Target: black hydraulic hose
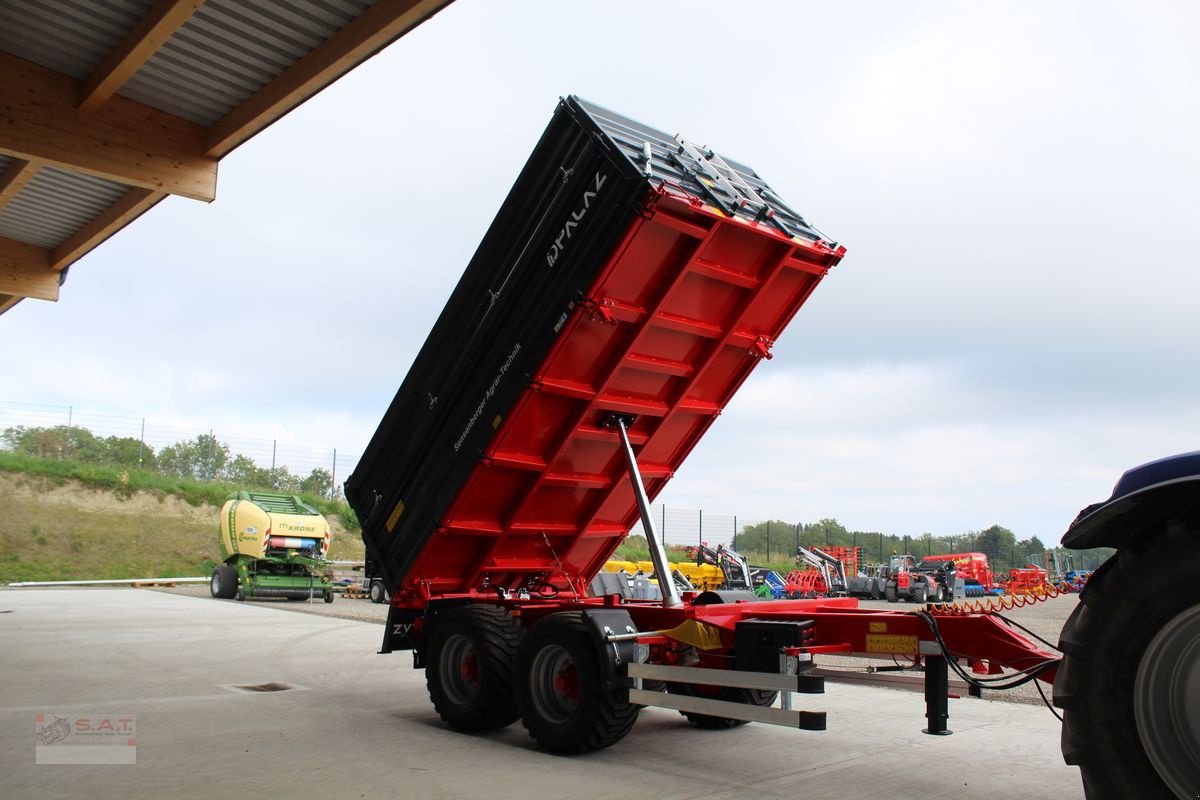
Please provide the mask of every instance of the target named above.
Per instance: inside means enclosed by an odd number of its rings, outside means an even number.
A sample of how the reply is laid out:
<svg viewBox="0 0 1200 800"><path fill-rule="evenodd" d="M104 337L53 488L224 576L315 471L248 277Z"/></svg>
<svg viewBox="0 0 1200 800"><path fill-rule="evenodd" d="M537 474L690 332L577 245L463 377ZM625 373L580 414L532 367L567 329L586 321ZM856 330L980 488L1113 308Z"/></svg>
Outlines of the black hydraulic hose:
<svg viewBox="0 0 1200 800"><path fill-rule="evenodd" d="M994 615L1006 623L1021 630L1030 636L1055 651L1061 652L1060 648L1053 644L1019 623L996 612L993 612Z"/></svg>
<svg viewBox="0 0 1200 800"><path fill-rule="evenodd" d="M1009 676L998 676L994 678L977 678L969 674L956 660L959 655L950 650L943 640L935 618L926 612L914 612L929 626L948 664L960 678L970 685L977 688L1002 691L1015 688L1037 678L1041 674L1059 665L1062 659L1047 659L1033 666L1015 672L1022 677L1014 679Z"/></svg>

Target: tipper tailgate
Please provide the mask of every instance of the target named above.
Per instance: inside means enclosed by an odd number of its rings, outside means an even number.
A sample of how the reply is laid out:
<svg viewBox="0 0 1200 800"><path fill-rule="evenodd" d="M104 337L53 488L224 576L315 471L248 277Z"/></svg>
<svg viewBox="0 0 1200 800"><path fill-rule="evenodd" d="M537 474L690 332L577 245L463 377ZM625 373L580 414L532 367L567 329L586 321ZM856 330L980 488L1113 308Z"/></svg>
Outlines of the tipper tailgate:
<svg viewBox="0 0 1200 800"><path fill-rule="evenodd" d="M369 552L398 603L419 607L431 598L525 590L542 595L581 593L639 516L616 433L603 425L614 412L631 417L630 435L651 498L662 488L818 283L845 252L789 210L750 168L571 96L559 107L422 348L346 488Z"/></svg>

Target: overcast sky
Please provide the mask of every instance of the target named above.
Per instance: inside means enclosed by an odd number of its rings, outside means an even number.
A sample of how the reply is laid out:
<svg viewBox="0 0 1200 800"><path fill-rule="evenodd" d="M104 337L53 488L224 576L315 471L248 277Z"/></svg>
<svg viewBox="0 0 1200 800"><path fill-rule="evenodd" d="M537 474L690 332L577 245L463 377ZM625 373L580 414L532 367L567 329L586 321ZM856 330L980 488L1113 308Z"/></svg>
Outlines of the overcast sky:
<svg viewBox="0 0 1200 800"><path fill-rule="evenodd" d="M215 204L170 198L71 268L58 304L26 300L0 318L5 354L0 401L52 404L182 426L361 453L437 315L562 95L573 93L748 163L791 205L849 251L829 276L659 499L712 513L805 522L834 516L851 529L952 535L997 524L1055 541L1081 506L1105 498L1122 470L1153 458L1200 448L1200 340L1194 318L1200 287L1196 241L1200 219L1199 4L1188 2L551 2L460 0L223 160Z"/></svg>

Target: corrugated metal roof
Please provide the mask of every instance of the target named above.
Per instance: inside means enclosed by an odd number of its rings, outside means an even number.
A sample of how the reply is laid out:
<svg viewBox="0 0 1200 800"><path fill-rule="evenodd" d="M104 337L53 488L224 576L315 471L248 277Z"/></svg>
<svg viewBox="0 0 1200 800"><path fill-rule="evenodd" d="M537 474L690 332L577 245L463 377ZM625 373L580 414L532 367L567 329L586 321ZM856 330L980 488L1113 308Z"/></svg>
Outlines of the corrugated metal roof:
<svg viewBox="0 0 1200 800"><path fill-rule="evenodd" d="M0 198L0 245L6 254L0 277L18 293L44 279L42 269L62 270L161 200L166 193L213 200L217 160L393 41L444 8L451 0L208 0L201 5L158 0L0 0L0 103L8 114L0 130L0 175L12 169L12 179ZM46 297L45 291L0 295L0 315L26 296ZM289 67L316 50L313 69L289 73ZM226 116L245 102L243 115ZM68 240L72 247L53 251Z"/></svg>
<svg viewBox="0 0 1200 800"><path fill-rule="evenodd" d="M252 6L238 0L208 0L120 91L121 95L206 126L216 121L369 7L374 0L262 0Z"/></svg>
<svg viewBox="0 0 1200 800"><path fill-rule="evenodd" d="M46 166L39 171L15 198L0 210L0 236L45 248L55 248L122 196L129 187L102 179Z"/></svg>
<svg viewBox="0 0 1200 800"><path fill-rule="evenodd" d="M153 5L153 0L0 0L0 50L82 80L87 78Z"/></svg>

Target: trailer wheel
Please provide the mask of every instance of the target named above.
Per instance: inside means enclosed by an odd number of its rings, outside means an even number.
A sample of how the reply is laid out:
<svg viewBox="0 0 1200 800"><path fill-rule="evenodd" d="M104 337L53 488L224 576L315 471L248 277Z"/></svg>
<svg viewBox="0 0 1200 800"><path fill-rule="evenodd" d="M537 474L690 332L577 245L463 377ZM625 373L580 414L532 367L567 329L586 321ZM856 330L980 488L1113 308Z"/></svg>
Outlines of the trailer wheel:
<svg viewBox="0 0 1200 800"><path fill-rule="evenodd" d="M1079 767L1088 798L1127 797L1151 798L1194 797L1200 789L1200 728L1194 718L1200 700L1200 560L1194 550L1200 531L1173 524L1151 541L1124 546L1089 579L1059 638L1064 660L1057 672L1053 702L1065 711L1061 747L1065 762ZM1147 576L1152 576L1156 590L1145 592Z"/></svg>
<svg viewBox="0 0 1200 800"><path fill-rule="evenodd" d="M233 566L223 565L215 569L210 579L210 593L214 598L229 599L234 597L239 588L237 571Z"/></svg>
<svg viewBox="0 0 1200 800"><path fill-rule="evenodd" d="M429 639L426 671L427 687L437 714L453 729L468 732L495 730L511 724L517 717L512 691L513 664L521 630L519 623L504 609L493 605L470 605L449 609L436 617Z"/></svg>
<svg viewBox="0 0 1200 800"><path fill-rule="evenodd" d="M898 602L898 595L896 586L889 584L885 588L885 595L887 602L892 603Z"/></svg>
<svg viewBox="0 0 1200 800"><path fill-rule="evenodd" d="M606 686L598 648L578 612L552 614L534 625L522 640L517 657L516 697L523 725L543 749L557 754L575 754L603 749L622 739L636 722L640 707L630 703L624 691Z"/></svg>
<svg viewBox="0 0 1200 800"><path fill-rule="evenodd" d="M728 687L706 687L689 684L670 683L667 688L670 693L701 697L718 700L735 702L764 707L771 706L776 700L778 693L774 691L758 690ZM679 711L692 724L703 729L714 730L727 729L747 724L749 720L743 720L714 716L691 712Z"/></svg>

